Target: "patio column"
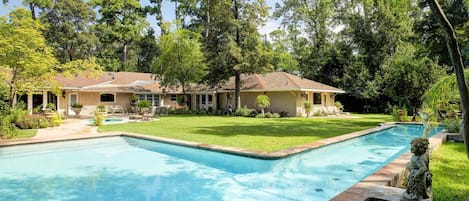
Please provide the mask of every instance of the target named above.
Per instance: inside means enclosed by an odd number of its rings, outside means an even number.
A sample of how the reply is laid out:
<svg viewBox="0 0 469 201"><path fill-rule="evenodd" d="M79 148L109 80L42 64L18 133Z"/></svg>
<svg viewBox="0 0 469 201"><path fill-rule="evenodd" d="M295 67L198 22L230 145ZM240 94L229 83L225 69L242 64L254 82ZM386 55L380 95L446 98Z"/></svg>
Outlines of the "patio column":
<svg viewBox="0 0 469 201"><path fill-rule="evenodd" d="M42 110L45 110L48 103L48 99L47 95L48 95L47 91L43 91L43 95L42 106Z"/></svg>
<svg viewBox="0 0 469 201"><path fill-rule="evenodd" d="M30 115L32 114L33 104L33 97L32 93L28 93L27 96L27 109Z"/></svg>

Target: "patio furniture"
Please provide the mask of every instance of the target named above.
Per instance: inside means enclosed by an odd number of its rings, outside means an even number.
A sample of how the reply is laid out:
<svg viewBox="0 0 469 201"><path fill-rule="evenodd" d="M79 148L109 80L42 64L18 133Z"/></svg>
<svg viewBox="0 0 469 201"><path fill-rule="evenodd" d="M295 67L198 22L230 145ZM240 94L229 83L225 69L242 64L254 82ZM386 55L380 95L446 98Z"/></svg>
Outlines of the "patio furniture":
<svg viewBox="0 0 469 201"><path fill-rule="evenodd" d="M129 118L129 122L133 121L137 122L139 120L143 120L144 116L142 115L130 115Z"/></svg>

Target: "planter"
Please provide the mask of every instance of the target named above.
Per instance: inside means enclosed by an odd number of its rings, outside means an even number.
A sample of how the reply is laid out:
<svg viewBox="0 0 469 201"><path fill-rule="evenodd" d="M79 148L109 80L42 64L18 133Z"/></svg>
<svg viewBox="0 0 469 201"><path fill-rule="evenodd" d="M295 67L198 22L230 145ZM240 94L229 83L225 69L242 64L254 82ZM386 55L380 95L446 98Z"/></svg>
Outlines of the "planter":
<svg viewBox="0 0 469 201"><path fill-rule="evenodd" d="M109 114L105 111L96 111L95 114L98 115L105 117L103 118L107 117L107 114Z"/></svg>
<svg viewBox="0 0 469 201"><path fill-rule="evenodd" d="M47 119L50 119L55 115L57 114L53 112L45 112L44 115Z"/></svg>
<svg viewBox="0 0 469 201"><path fill-rule="evenodd" d="M81 112L82 108L72 108L73 112L74 110L75 116L79 116L80 112Z"/></svg>

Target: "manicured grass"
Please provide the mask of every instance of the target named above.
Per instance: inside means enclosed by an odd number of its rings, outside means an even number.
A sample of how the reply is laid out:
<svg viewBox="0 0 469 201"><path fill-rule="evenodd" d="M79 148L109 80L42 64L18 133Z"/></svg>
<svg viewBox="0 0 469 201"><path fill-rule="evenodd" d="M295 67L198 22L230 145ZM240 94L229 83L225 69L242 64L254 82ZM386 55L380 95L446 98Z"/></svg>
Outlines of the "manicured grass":
<svg viewBox="0 0 469 201"><path fill-rule="evenodd" d="M37 130L33 129L18 129L18 133L17 136L14 137L15 139L30 138L35 136L37 132Z"/></svg>
<svg viewBox="0 0 469 201"><path fill-rule="evenodd" d="M98 131L102 132L109 131L124 131L151 135L197 142L262 151L275 151L344 134L369 128L375 127L382 122L391 121L391 117L387 115L353 115L360 118L289 118L267 119L239 117L207 116L183 115L172 115L165 117L161 117L159 121L151 122L116 124L100 126Z"/></svg>
<svg viewBox="0 0 469 201"><path fill-rule="evenodd" d="M436 151L431 155L430 168L433 174L433 179L434 201L464 201L469 200L469 162L465 153L465 148L463 143L445 143Z"/></svg>

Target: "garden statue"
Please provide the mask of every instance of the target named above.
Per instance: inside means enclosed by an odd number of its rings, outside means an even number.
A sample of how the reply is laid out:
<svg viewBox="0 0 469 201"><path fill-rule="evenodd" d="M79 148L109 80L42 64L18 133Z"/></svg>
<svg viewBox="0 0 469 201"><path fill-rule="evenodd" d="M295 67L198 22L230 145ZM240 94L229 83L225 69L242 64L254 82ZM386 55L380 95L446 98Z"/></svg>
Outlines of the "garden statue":
<svg viewBox="0 0 469 201"><path fill-rule="evenodd" d="M411 151L413 154L410 162L408 163L407 167L409 171L407 186L406 190L403 194L401 198L402 201L429 201L433 200L432 191L432 175L429 169L429 158L428 147L429 143L428 139L424 138L414 138L411 143Z"/></svg>

